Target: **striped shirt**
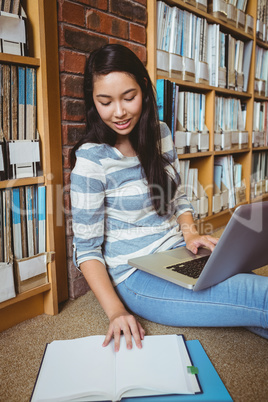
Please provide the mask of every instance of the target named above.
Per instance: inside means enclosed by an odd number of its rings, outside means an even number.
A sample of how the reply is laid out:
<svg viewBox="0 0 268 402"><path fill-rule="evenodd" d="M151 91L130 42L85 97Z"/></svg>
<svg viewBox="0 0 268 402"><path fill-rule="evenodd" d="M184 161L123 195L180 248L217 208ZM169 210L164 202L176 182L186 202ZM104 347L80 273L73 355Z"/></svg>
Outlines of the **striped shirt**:
<svg viewBox="0 0 268 402"><path fill-rule="evenodd" d="M76 164L71 175L71 197L74 240L75 262L78 267L84 261L96 259L105 264L114 284L119 284L136 270L127 263L130 258L173 248L183 241L182 235L177 222L178 216L187 211L193 212L192 207L185 195L178 189L171 203L171 213L159 217L152 205L147 181L145 177L138 157L125 157L117 148L104 144L87 143L82 145L76 152ZM177 175L179 175L179 163L170 132L165 123L160 123L162 151L176 169ZM174 170L169 166L169 172L174 175Z"/></svg>

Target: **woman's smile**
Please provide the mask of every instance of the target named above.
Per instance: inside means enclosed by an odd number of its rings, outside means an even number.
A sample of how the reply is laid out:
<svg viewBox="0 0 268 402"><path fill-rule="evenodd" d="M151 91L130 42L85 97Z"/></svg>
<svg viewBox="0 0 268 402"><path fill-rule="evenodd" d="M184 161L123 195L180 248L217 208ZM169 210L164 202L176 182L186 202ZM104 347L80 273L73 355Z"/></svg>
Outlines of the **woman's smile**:
<svg viewBox="0 0 268 402"><path fill-rule="evenodd" d="M121 72L113 72L106 75L97 76L94 81L93 92L93 97L96 108L100 116L104 123L120 135L126 135L130 134L138 122L140 118L142 110L142 91L139 85L131 75Z"/></svg>

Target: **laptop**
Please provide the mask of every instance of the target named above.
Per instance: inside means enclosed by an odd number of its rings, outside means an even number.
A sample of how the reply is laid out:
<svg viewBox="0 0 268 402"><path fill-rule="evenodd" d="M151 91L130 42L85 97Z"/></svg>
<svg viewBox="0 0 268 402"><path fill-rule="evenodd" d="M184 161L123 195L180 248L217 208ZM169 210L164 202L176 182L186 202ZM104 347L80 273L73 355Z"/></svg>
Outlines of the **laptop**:
<svg viewBox="0 0 268 402"><path fill-rule="evenodd" d="M184 246L174 249L134 258L127 261L130 265L144 271L194 291L199 291L217 284L234 275L241 273L250 272L254 269L261 267L268 264L268 201L242 205L236 208L229 221L213 252L205 248L200 248L196 256ZM187 265L198 266L194 268L195 273L189 275Z"/></svg>

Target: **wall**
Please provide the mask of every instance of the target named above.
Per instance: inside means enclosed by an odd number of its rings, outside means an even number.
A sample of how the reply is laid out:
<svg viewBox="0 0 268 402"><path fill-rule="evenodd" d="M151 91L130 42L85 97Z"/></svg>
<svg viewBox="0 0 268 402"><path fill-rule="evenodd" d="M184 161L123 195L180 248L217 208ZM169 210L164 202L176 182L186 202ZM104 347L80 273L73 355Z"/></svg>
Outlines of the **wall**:
<svg viewBox="0 0 268 402"><path fill-rule="evenodd" d="M69 154L73 146L85 132L85 114L83 96L83 76L85 61L90 52L99 47L108 43L120 43L131 48L140 58L146 64L146 24L147 20L146 7L146 0L58 0L58 8L59 53L61 94L61 108L63 155L64 187L64 204L66 220L66 233L69 291L69 296L72 300L87 292L88 287L83 277L74 266L72 260L72 227L70 209L70 198L69 187L70 171Z"/></svg>

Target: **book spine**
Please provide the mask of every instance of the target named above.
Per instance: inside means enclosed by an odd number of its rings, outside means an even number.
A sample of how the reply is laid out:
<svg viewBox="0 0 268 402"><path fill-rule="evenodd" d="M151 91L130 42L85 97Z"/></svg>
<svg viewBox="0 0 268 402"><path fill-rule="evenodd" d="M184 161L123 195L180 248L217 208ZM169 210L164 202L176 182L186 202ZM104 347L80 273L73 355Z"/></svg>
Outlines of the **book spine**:
<svg viewBox="0 0 268 402"><path fill-rule="evenodd" d="M10 66L6 64L3 64L3 133L4 137L7 141L10 140Z"/></svg>
<svg viewBox="0 0 268 402"><path fill-rule="evenodd" d="M35 254L34 236L34 232L33 205L33 197L32 186L26 186L25 188L26 198L26 214L27 220L26 218L27 224L27 233L28 253L29 258Z"/></svg>
<svg viewBox="0 0 268 402"><path fill-rule="evenodd" d="M35 69L30 67L26 67L26 139L31 140L37 139L36 138L36 73Z"/></svg>
<svg viewBox="0 0 268 402"><path fill-rule="evenodd" d="M13 249L15 258L20 259L22 258L22 235L21 231L20 204L20 192L19 188L15 188L13 189L12 190L12 214L13 236Z"/></svg>
<svg viewBox="0 0 268 402"><path fill-rule="evenodd" d="M17 140L18 138L18 80L17 69L16 65L11 65L11 139L13 140Z"/></svg>
<svg viewBox="0 0 268 402"><path fill-rule="evenodd" d="M46 187L44 186L38 186L37 190L38 194L38 253L41 253L46 251Z"/></svg>
<svg viewBox="0 0 268 402"><path fill-rule="evenodd" d="M19 188L20 192L20 206L21 226L22 246L22 258L24 258L28 257L28 251L27 236L27 232L26 213L26 205L25 194L25 190L24 186Z"/></svg>
<svg viewBox="0 0 268 402"><path fill-rule="evenodd" d="M19 66L18 69L18 139L20 140L24 140L25 138L25 104L26 100L25 95L25 88L26 80L25 71L25 67Z"/></svg>

